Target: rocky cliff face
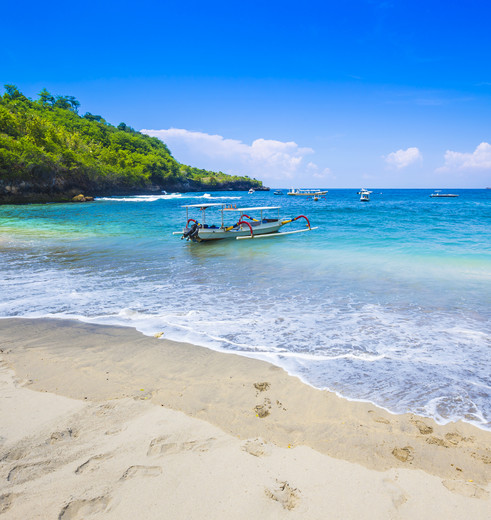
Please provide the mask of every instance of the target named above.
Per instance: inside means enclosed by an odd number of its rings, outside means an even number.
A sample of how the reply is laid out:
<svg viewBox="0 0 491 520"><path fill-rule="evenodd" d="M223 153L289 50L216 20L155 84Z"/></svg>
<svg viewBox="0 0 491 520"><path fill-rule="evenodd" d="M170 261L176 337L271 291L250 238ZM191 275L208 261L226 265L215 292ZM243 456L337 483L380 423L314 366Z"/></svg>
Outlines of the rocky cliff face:
<svg viewBox="0 0 491 520"><path fill-rule="evenodd" d="M0 180L0 204L44 203L53 202L68 202L81 193L92 197L118 195L154 194L162 191L173 192L206 191L249 190L253 185L247 182L235 181L210 185L191 180L169 182L164 185L117 185L109 183L94 183L87 179L69 180L58 176L54 176L47 179L32 181L12 181Z"/></svg>

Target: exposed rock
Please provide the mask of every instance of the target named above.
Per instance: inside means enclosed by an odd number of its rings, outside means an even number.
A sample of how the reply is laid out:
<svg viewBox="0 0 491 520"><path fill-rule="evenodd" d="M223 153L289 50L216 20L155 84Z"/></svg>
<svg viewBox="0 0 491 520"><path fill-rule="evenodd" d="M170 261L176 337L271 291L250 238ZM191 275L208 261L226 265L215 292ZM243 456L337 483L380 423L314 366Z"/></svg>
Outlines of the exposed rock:
<svg viewBox="0 0 491 520"><path fill-rule="evenodd" d="M154 194L164 190L168 192L231 191L247 191L252 187L256 190L264 190L268 188L257 187L253 182L241 181L228 181L211 185L191 179L170 180L163 185L152 184L116 185L107 178L97 183L83 176L72 178L53 173L52 175L46 174L43 178L21 179L0 179L0 204L15 204L61 202L79 202L92 201L93 197ZM90 193L94 196L84 196L86 192Z"/></svg>

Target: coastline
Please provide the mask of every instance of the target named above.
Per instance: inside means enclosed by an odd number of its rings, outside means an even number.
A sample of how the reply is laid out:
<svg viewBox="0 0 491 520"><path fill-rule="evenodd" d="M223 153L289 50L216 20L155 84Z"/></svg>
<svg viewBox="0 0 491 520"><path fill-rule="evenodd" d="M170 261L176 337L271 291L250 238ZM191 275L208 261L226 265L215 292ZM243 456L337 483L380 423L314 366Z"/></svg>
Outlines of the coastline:
<svg viewBox="0 0 491 520"><path fill-rule="evenodd" d="M38 493L26 498L37 485L52 495L45 506L63 518L78 518L76 511L116 518L134 517L138 509L126 509L130 497L151 500L156 519L166 503L176 502L173 518L231 517L238 508L243 512L234 518L253 518L257 512L276 519L283 514L300 518L322 518L325 505L344 504L332 518L359 518L369 503L373 506L364 518L421 517L420 509L437 518L487 517L490 492L491 433L462 422L438 425L434 421L411 414L393 415L369 403L350 401L309 386L267 362L187 344L144 336L134 329L54 319L16 319L0 319L0 357L5 380L0 390L4 407L16 402L20 408L13 408L0 431L0 467L4 478L0 490L0 510L8 518L20 518L41 499ZM166 481L168 497L159 501L156 483L169 477L166 467L172 463L179 478ZM181 487L193 473L196 494L184 505L177 499L190 493ZM50 403L39 410L28 404L41 398ZM24 416L31 427L24 431L18 417ZM66 423L47 437L44 429ZM206 492L212 504L198 503ZM9 382L10 370L14 370L17 383ZM210 480L217 478L224 496ZM75 488L86 479L76 499ZM60 459L58 466L48 462Z"/></svg>

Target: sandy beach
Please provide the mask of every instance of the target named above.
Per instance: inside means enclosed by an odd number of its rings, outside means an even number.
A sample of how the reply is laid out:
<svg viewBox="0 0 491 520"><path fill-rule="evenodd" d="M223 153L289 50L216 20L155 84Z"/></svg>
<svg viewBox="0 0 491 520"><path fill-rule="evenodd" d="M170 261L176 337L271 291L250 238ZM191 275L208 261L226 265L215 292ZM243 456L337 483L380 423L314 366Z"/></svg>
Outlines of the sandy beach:
<svg viewBox="0 0 491 520"><path fill-rule="evenodd" d="M341 519L488 518L490 509L491 433L462 422L443 425L412 414L393 415L368 403L351 402L308 386L281 369L261 361L158 338L146 337L132 329L87 324L75 321L38 319L0 319L0 517L7 519L135 519L240 519L263 518Z"/></svg>

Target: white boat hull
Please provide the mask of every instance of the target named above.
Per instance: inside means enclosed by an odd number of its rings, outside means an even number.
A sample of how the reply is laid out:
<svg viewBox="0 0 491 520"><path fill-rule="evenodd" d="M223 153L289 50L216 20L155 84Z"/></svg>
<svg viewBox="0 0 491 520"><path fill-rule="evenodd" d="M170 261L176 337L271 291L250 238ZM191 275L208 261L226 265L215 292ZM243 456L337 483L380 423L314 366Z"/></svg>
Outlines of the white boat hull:
<svg viewBox="0 0 491 520"><path fill-rule="evenodd" d="M251 236L251 229L245 224L241 224L241 225L230 230L227 230L223 228L199 228L198 233L194 238L195 241L206 241L226 239L235 239L239 237ZM253 235L260 235L277 232L283 225L280 221L276 220L272 222L261 222L263 223L250 222L253 231ZM183 230L183 234L187 232L191 229L187 227Z"/></svg>
<svg viewBox="0 0 491 520"><path fill-rule="evenodd" d="M327 194L327 191L323 191L325 192L307 192L303 193L293 192L288 192L287 195L294 196L304 196L311 197L318 196L322 196Z"/></svg>

